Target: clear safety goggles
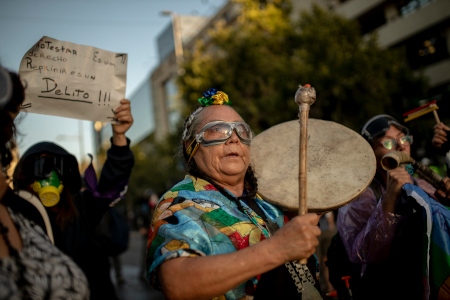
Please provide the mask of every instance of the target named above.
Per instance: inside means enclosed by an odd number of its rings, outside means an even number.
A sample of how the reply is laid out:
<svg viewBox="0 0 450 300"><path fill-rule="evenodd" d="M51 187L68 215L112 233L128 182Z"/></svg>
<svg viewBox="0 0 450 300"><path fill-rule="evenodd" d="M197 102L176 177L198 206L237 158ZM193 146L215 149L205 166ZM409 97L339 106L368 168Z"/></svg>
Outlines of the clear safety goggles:
<svg viewBox="0 0 450 300"><path fill-rule="evenodd" d="M391 138L393 139L385 139L380 142L381 145L385 148L389 150L391 150L397 148L398 144L402 145L403 146L410 146L413 142L413 137L410 135L406 135L397 139Z"/></svg>
<svg viewBox="0 0 450 300"><path fill-rule="evenodd" d="M204 146L211 146L220 144L224 143L231 137L233 130L236 132L239 138L243 144L249 145L253 137L253 133L249 125L243 122L233 122L215 121L206 124L195 137L196 141Z"/></svg>

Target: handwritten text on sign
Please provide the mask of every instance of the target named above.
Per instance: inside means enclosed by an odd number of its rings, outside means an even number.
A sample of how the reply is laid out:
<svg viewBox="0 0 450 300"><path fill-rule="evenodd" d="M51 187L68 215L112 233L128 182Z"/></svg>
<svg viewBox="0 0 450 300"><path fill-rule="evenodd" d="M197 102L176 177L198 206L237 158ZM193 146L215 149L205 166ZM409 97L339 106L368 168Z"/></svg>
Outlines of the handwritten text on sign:
<svg viewBox="0 0 450 300"><path fill-rule="evenodd" d="M26 112L59 116L92 121L112 122L114 118L114 109L120 105L119 101L125 97L127 61L127 54L109 52L101 49L58 40L44 36L23 56L19 70L19 74L22 80L26 82L26 98L23 106Z"/></svg>

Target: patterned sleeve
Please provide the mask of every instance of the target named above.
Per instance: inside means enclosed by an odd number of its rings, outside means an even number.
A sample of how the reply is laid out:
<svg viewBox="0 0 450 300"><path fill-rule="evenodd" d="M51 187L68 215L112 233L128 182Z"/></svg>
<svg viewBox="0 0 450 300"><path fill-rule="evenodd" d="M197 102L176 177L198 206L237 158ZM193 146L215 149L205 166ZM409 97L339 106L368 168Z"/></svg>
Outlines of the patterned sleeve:
<svg viewBox="0 0 450 300"><path fill-rule="evenodd" d="M181 197L163 199L155 210L150 229L148 243L148 261L151 262L149 272L153 271L164 261L172 258L184 256L205 256L207 252L211 252L210 247L209 239L206 235L198 215L190 205L194 203L183 198L183 203L177 203Z"/></svg>
<svg viewBox="0 0 450 300"><path fill-rule="evenodd" d="M189 199L179 196L178 192L174 193L169 192L163 198L158 205L155 211L150 228L147 246L147 267L149 275L164 261L170 259L183 256L204 256L216 254L221 254L236 251L236 243L239 243L239 238L231 238L235 233L230 227L243 221L229 214L217 204L212 201L197 199Z"/></svg>
<svg viewBox="0 0 450 300"><path fill-rule="evenodd" d="M239 210L236 203L232 202L220 193L214 186L203 180L190 177L186 177L183 181L174 186L171 190L162 196L155 210L149 230L149 234L147 243L146 276L155 289L160 288L156 269L165 261L179 257L186 257L207 256L230 253L258 243L265 238L261 229L253 223L247 214ZM271 220L281 226L283 225L284 217L280 211L262 201L258 201L261 207ZM225 293L227 299L240 299L245 297L245 285L244 283Z"/></svg>

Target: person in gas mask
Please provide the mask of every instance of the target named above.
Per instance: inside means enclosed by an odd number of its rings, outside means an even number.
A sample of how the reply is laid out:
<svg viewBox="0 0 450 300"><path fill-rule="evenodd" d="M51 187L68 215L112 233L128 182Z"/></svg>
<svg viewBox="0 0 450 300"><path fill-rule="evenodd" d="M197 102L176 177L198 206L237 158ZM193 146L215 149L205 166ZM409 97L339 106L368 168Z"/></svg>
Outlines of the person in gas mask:
<svg viewBox="0 0 450 300"><path fill-rule="evenodd" d="M53 245L51 235L47 230L48 217L45 209L38 199L31 203L29 198L25 199L15 193L11 188L11 168L14 164L14 154L17 148L16 137L18 133L15 124L15 119L19 112L24 100L26 86L17 73L8 70L0 66L0 223L0 299L71 299L86 300L90 299L87 277L76 263L59 249Z"/></svg>
<svg viewBox="0 0 450 300"><path fill-rule="evenodd" d="M115 111L116 124L112 124L113 134L111 141L111 147L107 152L107 157L98 182L92 162L84 173L85 187L82 188L82 181L77 160L74 156L60 146L50 141L45 141L32 145L22 156L14 172L13 179L14 189L22 193L28 193L39 199L45 207L50 220L56 246L73 259L85 273L88 279L91 292L91 299L116 299L115 290L110 278L108 256L94 246L94 232L99 223L109 206L113 205L124 196L134 162L134 157L129 146L131 141L124 135L133 123L129 99L122 99L119 106Z"/></svg>

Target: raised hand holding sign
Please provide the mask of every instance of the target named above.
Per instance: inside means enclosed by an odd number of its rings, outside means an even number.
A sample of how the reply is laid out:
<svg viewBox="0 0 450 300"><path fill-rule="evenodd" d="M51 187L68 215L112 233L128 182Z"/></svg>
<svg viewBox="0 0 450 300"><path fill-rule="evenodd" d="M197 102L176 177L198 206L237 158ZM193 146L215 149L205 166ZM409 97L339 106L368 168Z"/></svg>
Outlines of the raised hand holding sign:
<svg viewBox="0 0 450 300"><path fill-rule="evenodd" d="M23 108L26 112L51 115L86 120L114 123L114 109L120 105L119 101L125 97L127 61L127 54L110 52L101 49L58 40L44 36L24 55L19 68L19 74L26 83L26 95Z"/></svg>

